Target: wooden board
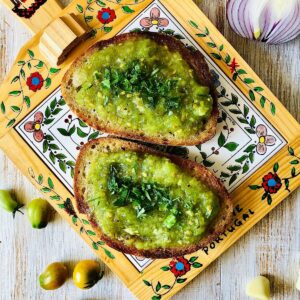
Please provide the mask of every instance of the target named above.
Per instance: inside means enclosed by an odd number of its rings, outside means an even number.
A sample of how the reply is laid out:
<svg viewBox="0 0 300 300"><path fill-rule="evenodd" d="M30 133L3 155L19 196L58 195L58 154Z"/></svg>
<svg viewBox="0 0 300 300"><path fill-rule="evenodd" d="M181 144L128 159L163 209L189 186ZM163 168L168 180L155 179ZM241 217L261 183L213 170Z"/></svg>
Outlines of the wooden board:
<svg viewBox="0 0 300 300"><path fill-rule="evenodd" d="M210 253L209 258L213 259L215 256L220 254L233 240L231 242L232 236L237 235L236 239L237 238L245 231L249 229L254 223L255 222L274 206L274 204L278 203L286 194L284 194L283 188L279 190L279 192L273 198L273 203L271 207L267 206L266 203L261 204L263 205L258 206L259 215L252 215L256 217L251 220L251 224L250 222L250 218L246 226L243 226L239 227L240 233L238 234L233 234L219 245L214 251L218 251L218 254L211 256L211 254ZM262 177L262 174L270 169L270 166L274 164L276 157L276 156L269 160L268 162L263 169L258 172L254 174L258 177L253 177L254 175L253 175L242 185L237 188L233 193L235 195L239 194L240 189L244 191L245 191L246 194L248 190L247 187L248 184L252 184L254 182L259 182L259 178ZM206 266L210 261L207 257L203 257L203 261L202 259L201 262L204 266L201 269L195 268L193 275L192 272L193 271L191 271L187 273L188 279L186 282L190 280L192 278L189 276L193 276ZM284 162L287 161L288 163L288 160L281 160L281 158L285 156L287 159L287 155L284 155L283 150L282 153L283 156L280 155L280 152L277 153L278 161L280 161L280 173L282 170L283 174L284 174L291 171L289 170L284 170L286 169L281 170L281 166L283 165L287 166L289 165ZM153 277L154 279L155 277L154 282L159 279L159 280L163 281L165 279L163 278L168 279L168 274L170 279L172 279L172 273L171 275L169 271L164 271L166 272L160 271L164 275L159 275L159 278L155 276ZM8 144L5 142L9 142L11 143L12 139L18 139L17 135L15 136L12 135L13 130L10 130L8 134L5 138L9 136L8 140L3 139L4 143L2 144ZM166 295L170 295L179 288L185 284L185 282L183 283L176 283L175 287ZM274 124L275 120L277 117L278 112L278 108L277 107L276 116L271 116L272 124ZM17 158L20 159L19 165L23 164L24 161L26 161L26 156L25 157L21 157ZM144 271L144 274L149 272L153 269L151 267L153 263ZM297 186L297 178L294 178L293 182L296 182L296 184L292 186L291 185L291 189ZM242 202L242 192L241 195L241 202L236 203L245 203L248 207L250 203ZM282 132L280 128L280 127L276 129L280 131L280 134L284 136L284 131ZM26 149L26 144L25 144L20 143L21 147ZM223 42L225 50L226 49L228 49L229 46ZM43 171L39 164L35 166L41 171ZM279 112L284 112L286 117L287 116L288 116L284 110L279 109ZM245 66L241 63L243 61L239 58L237 58L241 65ZM46 90L45 95L40 96L41 98L45 97L48 94ZM252 75L251 71L248 71L248 68L243 68L249 72L247 73ZM295 144L295 148L293 149L297 149L299 146L296 142ZM36 53L38 52L34 49L34 53L36 57L38 57ZM259 203L260 205L261 201L258 196L256 200L260 200L257 204ZM47 171L46 172L47 168L45 168L45 174L48 174L49 170ZM251 181L252 177L254 179L256 178L258 179L254 181ZM199 253L199 255L197 254L200 258L203 253ZM208 27L210 32L213 32L212 31L208 25L207 28ZM198 16L194 18L201 19L203 19ZM12 157L13 160L16 161L16 157ZM256 207L256 206L253 205L253 212ZM140 282L141 280L140 275L139 277L135 277L138 278ZM57 75L55 75L54 80L52 81L52 85L53 83ZM277 102L274 100L275 105L277 106ZM119 264L120 260L119 259L116 255ZM232 53L231 51L229 52L226 50L226 52L230 53ZM32 163L32 167L36 165ZM141 293L145 294L145 290ZM285 151L287 146L288 145L285 145ZM169 263L165 262L166 266ZM239 198L235 198L238 200L236 201L239 201ZM155 269L153 270L159 270L159 268ZM297 126L298 126L296 122L296 125L295 130ZM35 100L31 101L35 103ZM293 139L291 137L291 143ZM145 275L143 278L147 278ZM42 92L43 91L39 91L38 93ZM56 187L57 184L55 183L54 183ZM256 192L253 194L256 195ZM242 228L244 230L240 230ZM223 68L225 69L224 65ZM28 167L28 163L27 166L25 167ZM242 207L241 204L240 207ZM234 56L237 57L239 56ZM293 135L289 136L290 137ZM7 151L8 153L8 148ZM24 168L23 169L25 172ZM55 174L50 174L53 175ZM59 186L59 181L58 183ZM254 198L253 201L255 200Z"/></svg>

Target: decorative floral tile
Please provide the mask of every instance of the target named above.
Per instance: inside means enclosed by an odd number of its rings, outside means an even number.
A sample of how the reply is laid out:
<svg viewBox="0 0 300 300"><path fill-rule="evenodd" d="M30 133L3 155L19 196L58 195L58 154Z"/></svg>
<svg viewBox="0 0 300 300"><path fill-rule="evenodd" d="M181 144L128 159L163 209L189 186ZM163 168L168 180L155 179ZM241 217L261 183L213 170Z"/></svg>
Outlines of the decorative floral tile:
<svg viewBox="0 0 300 300"><path fill-rule="evenodd" d="M156 146L161 150L195 160L203 164L215 173L224 183L230 192L235 189L261 166L285 146L286 142L278 132L255 107L236 87L232 82L213 61L198 45L194 40L177 22L158 0L151 5L127 26L122 32L154 31L171 35L185 43L191 49L199 49L207 60L218 94L220 116L218 120L217 134L212 140L202 145L191 147L178 147ZM83 144L92 139L106 135L90 128L70 111L61 96L60 88L58 88L30 114L17 125L16 130L25 141L72 193L75 160L79 151ZM141 273L153 260L125 255ZM233 74L237 73L238 63L233 57L229 66ZM107 15L113 18L112 12L101 10L100 15L96 17L101 21Z"/></svg>

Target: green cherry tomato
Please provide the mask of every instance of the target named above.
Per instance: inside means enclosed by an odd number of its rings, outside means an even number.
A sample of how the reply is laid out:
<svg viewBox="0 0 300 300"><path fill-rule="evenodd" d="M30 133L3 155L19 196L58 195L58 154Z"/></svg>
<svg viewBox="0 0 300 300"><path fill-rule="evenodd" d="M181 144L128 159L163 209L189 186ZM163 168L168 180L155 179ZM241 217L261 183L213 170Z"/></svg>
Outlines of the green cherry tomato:
<svg viewBox="0 0 300 300"><path fill-rule="evenodd" d="M78 288L83 289L88 289L94 286L103 276L104 272L100 270L100 265L98 262L91 260L83 260L78 263L75 267L73 273L73 279L74 283Z"/></svg>
<svg viewBox="0 0 300 300"><path fill-rule="evenodd" d="M64 264L57 262L50 264L39 277L39 282L41 287L46 290L54 290L59 288L64 284L68 277L68 270L67 268Z"/></svg>
<svg viewBox="0 0 300 300"><path fill-rule="evenodd" d="M22 213L19 209L24 206L20 204L12 198L10 193L6 190L0 190L0 207L5 210L9 212L13 213L13 217L17 211Z"/></svg>
<svg viewBox="0 0 300 300"><path fill-rule="evenodd" d="M51 213L51 207L49 203L45 200L40 198L32 200L28 205L27 204L26 210L28 218L33 228L37 229L41 229L46 227L49 221Z"/></svg>

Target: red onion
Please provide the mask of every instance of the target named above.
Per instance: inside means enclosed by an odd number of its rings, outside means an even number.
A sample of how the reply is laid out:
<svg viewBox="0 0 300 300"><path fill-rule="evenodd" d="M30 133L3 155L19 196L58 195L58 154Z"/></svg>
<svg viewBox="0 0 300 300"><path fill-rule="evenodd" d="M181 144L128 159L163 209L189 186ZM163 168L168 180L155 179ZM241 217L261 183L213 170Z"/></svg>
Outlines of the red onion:
<svg viewBox="0 0 300 300"><path fill-rule="evenodd" d="M227 0L227 16L230 26L237 34L250 39L254 39L271 44L277 44L289 41L297 37L300 33L300 0Z"/></svg>

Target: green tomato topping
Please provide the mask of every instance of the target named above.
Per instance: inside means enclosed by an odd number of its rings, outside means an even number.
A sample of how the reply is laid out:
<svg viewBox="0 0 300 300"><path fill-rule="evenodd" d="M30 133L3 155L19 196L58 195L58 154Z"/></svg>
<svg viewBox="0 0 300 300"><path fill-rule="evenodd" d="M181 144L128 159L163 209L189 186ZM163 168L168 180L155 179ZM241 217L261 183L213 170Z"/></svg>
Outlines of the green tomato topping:
<svg viewBox="0 0 300 300"><path fill-rule="evenodd" d="M183 246L198 242L202 238L211 222L219 211L219 199L216 194L196 178L185 172L168 158L149 154L144 154L131 151L123 151L112 153L98 153L90 157L90 164L86 174L86 185L85 198L103 233L111 238L123 241L126 245L133 246L139 249L147 249Z"/></svg>

